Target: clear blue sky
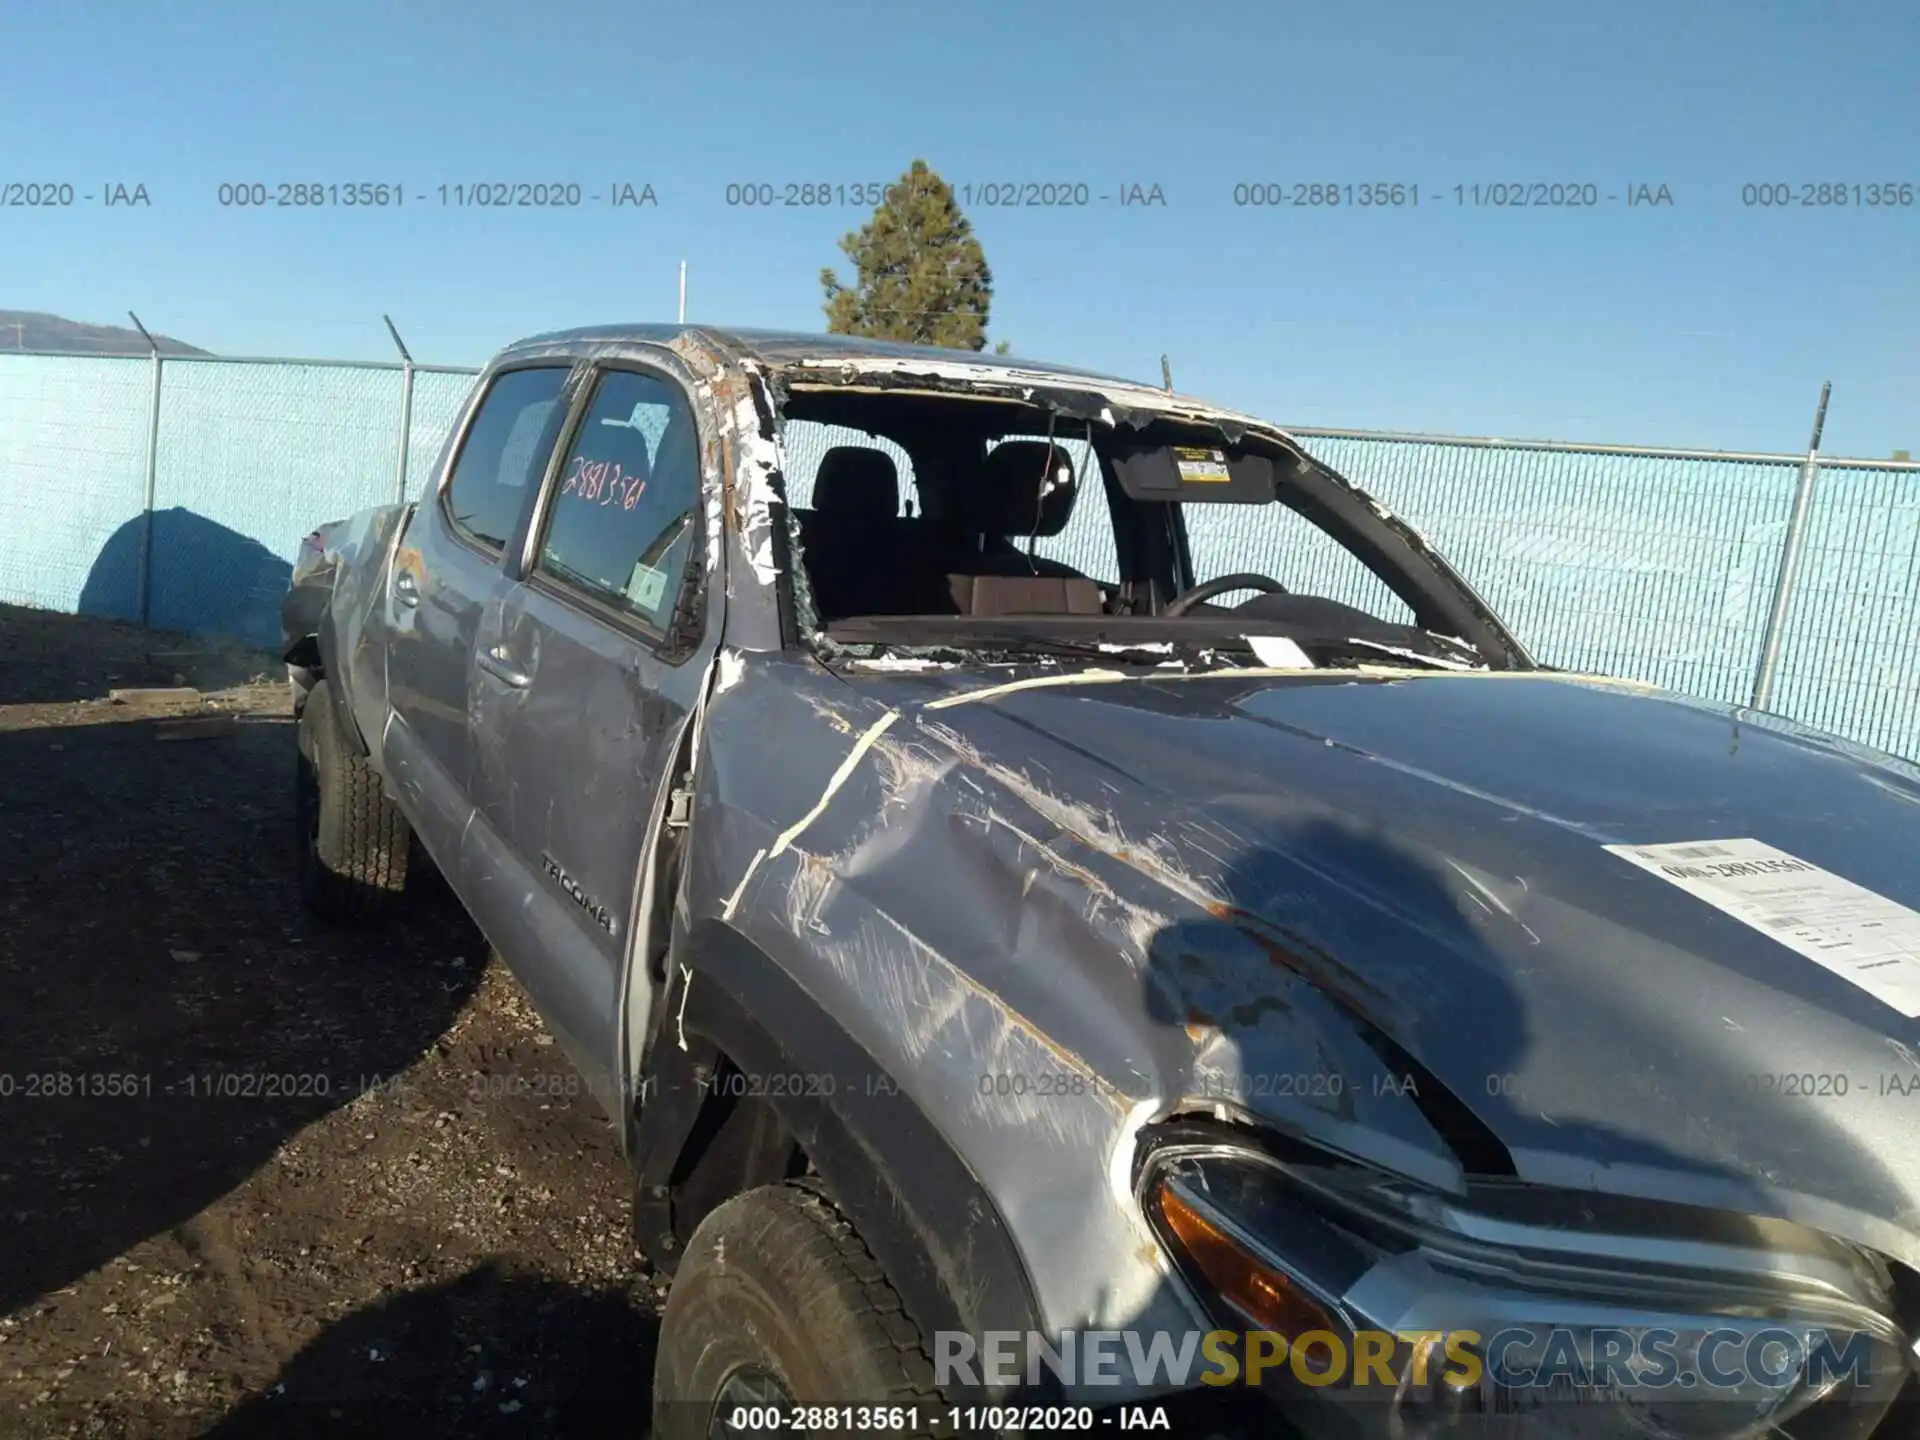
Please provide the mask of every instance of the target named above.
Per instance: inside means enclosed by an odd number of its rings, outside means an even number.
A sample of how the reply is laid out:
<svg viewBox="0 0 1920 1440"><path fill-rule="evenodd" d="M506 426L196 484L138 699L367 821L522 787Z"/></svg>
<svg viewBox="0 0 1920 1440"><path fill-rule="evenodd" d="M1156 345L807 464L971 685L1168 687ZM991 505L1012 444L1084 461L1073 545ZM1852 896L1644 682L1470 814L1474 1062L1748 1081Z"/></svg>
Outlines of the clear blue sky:
<svg viewBox="0 0 1920 1440"><path fill-rule="evenodd" d="M117 324L132 307L150 327L223 353L379 358L392 353L378 316L390 311L419 360L475 364L512 337L561 325L673 317L678 262L689 260L691 320L822 329L818 272L867 209L728 207L728 182L885 182L920 155L953 183L1083 182L1094 196L1159 184L1164 208L970 209L998 283L990 331L1021 353L1154 379L1166 351L1179 388L1293 423L1786 450L1803 448L1821 380L1835 382L1825 449L1867 456L1920 446L1920 12L1910 0L1854 3L1355 4L897 4L393 3L94 3L0 9L0 180L146 185L149 209L0 210L0 306ZM505 211L440 206L438 186L485 181L651 184L658 207ZM222 181L402 182L403 209L240 211L217 204ZM1256 209L1234 205L1236 182L1418 183L1419 209ZM1749 208L1740 187L1758 183L1907 181L1917 191L1906 209ZM1452 186L1515 180L1593 183L1611 204L1559 211L1458 206ZM1626 208L1629 186L1667 184L1672 206Z"/></svg>

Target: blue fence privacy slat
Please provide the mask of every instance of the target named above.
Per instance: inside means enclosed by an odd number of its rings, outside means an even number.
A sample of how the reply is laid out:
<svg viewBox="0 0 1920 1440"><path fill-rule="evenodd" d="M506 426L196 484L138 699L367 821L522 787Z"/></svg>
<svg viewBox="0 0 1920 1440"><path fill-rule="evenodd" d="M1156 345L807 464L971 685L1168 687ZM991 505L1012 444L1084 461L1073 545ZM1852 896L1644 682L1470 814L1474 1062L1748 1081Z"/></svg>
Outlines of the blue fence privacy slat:
<svg viewBox="0 0 1920 1440"><path fill-rule="evenodd" d="M1873 746L1909 756L1920 756L1920 476L1822 464L1809 516L1802 562L1782 641L1781 666L1770 709Z"/></svg>
<svg viewBox="0 0 1920 1440"><path fill-rule="evenodd" d="M1460 570L1544 663L1626 676L1710 699L1745 701L1759 654L1799 461L1785 458L1773 463L1380 441L1303 438L1310 451L1414 525Z"/></svg>
<svg viewBox="0 0 1920 1440"><path fill-rule="evenodd" d="M417 499L423 487L434 473L444 447L450 436L473 384L473 373L416 372L408 458L407 497Z"/></svg>
<svg viewBox="0 0 1920 1440"><path fill-rule="evenodd" d="M96 560L132 526L134 539L143 509L151 372L149 360L87 357L36 357L0 360L0 602L128 619L138 616L137 582L131 571L121 574L110 566L96 574Z"/></svg>
<svg viewBox="0 0 1920 1440"><path fill-rule="evenodd" d="M398 442L399 375L390 371L303 366L168 363L163 373L149 617L155 628L215 631L268 647L279 641L278 606L299 541L318 520L391 500Z"/></svg>
<svg viewBox="0 0 1920 1440"><path fill-rule="evenodd" d="M1348 477L1429 537L1545 663L1636 678L1724 703L1750 698L1802 456L1739 456L1296 430L1312 456ZM317 524L393 498L400 463L401 366L170 358L163 363L148 603L153 626L275 643L278 599L300 538ZM147 359L0 354L0 602L135 618L152 369ZM1800 565L1782 636L1772 711L1892 753L1920 758L1920 466L1821 460ZM1246 569L1398 619L1406 610L1373 576L1289 511L1226 506L1194 510L1189 531L1202 577ZM476 372L415 370L404 489L415 498L434 472ZM1081 494L1067 529L1034 548L1100 579L1116 579L1106 504L1083 441L1070 441ZM860 433L795 422L785 440L792 501L806 505L820 458L832 444L874 442ZM904 494L912 495L909 463L895 451Z"/></svg>

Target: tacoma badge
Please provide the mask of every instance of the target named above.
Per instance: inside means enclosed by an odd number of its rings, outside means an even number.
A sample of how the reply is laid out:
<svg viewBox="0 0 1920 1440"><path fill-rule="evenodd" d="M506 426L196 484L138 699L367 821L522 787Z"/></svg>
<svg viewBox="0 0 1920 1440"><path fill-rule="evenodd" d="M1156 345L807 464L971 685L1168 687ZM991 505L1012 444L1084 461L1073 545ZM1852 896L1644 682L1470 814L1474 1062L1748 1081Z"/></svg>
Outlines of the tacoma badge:
<svg viewBox="0 0 1920 1440"><path fill-rule="evenodd" d="M540 857L542 866L566 894L590 916L609 936L617 935L617 922L609 910L584 891L550 854L543 851Z"/></svg>

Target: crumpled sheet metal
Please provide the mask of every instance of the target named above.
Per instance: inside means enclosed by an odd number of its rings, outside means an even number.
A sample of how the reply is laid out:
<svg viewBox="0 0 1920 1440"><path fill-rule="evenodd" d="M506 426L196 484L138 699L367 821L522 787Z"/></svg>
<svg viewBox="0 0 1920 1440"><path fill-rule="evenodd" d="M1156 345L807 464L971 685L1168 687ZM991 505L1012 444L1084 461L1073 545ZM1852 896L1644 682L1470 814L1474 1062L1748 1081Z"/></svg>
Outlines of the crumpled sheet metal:
<svg viewBox="0 0 1920 1440"><path fill-rule="evenodd" d="M1180 1110L1213 1111L1277 1056L1318 1055L1326 1067L1358 1076L1385 1069L1347 1027L1312 958L1295 958L1222 884L1237 838L1198 815L1178 817L1179 843L1146 841L1147 816L1107 814L1078 796L1100 794L1093 760L1086 775L1036 772L967 722L993 707L875 706L817 671L752 667L711 708L713 753L723 757L714 802L726 811L724 850L700 862L711 881L705 902L792 972L945 1130L1000 1203L1026 1254L1047 1323L1058 1328L1183 1328L1195 1322L1128 1188L1139 1127ZM1445 1173L1440 1148L1413 1111L1365 1093L1303 1093L1267 1103L1299 1131ZM725 755L776 741L788 776L751 797L728 797Z"/></svg>

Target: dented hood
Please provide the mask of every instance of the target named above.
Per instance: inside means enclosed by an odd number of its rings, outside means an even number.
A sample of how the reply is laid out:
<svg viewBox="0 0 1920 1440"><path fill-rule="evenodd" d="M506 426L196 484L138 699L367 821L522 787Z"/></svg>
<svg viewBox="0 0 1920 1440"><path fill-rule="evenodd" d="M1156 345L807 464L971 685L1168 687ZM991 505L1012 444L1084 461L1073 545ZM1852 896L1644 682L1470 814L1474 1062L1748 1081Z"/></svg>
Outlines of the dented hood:
<svg viewBox="0 0 1920 1440"><path fill-rule="evenodd" d="M922 728L1016 786L1048 840L1119 901L1164 916L1135 956L1142 1018L1129 1037L1106 1037L1162 1076L1168 1104L1210 1100L1443 1185L1464 1170L1794 1218L1913 1259L1920 1258L1920 1023L1840 974L1607 847L1751 840L1853 884L1920 911L1920 771L1773 719L1629 687L1539 674L1277 679L1226 675L1018 689L973 701L960 677L917 677Z"/></svg>

